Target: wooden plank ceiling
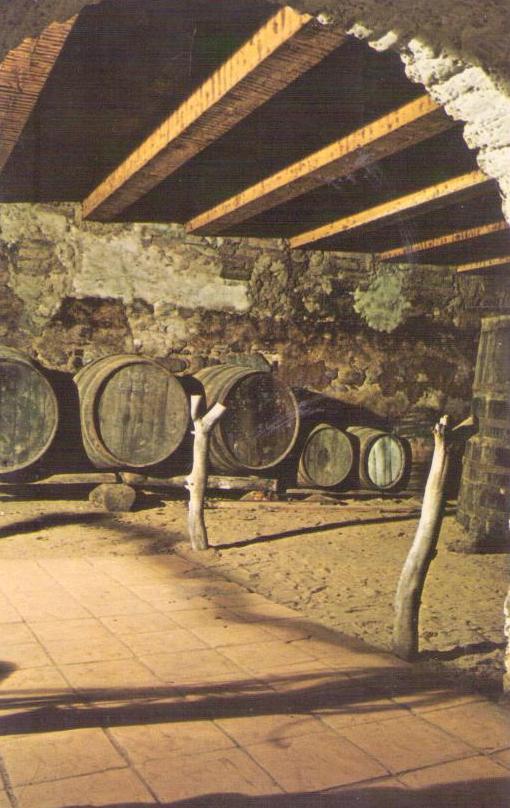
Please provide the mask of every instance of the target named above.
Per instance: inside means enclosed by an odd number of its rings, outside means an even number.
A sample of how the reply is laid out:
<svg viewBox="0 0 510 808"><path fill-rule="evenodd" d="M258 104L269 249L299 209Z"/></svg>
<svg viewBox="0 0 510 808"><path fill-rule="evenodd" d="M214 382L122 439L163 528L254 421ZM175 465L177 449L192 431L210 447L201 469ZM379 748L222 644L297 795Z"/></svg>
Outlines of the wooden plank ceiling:
<svg viewBox="0 0 510 808"><path fill-rule="evenodd" d="M181 221L190 233L289 238L290 247L377 253L383 261L455 265L459 271L502 271L510 262L510 238L496 185L477 168L476 155L464 144L460 127L424 93L423 87L408 82L397 54L377 52L308 15L252 0L104 0L66 23L53 25L37 38L20 44L0 65L0 201L82 201L84 217L102 221Z"/></svg>

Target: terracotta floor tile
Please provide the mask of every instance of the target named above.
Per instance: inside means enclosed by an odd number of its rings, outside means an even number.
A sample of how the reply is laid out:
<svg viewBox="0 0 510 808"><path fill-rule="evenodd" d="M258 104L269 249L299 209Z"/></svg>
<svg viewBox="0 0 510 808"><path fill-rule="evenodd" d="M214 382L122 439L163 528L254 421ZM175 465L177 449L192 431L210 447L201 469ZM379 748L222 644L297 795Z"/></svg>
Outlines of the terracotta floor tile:
<svg viewBox="0 0 510 808"><path fill-rule="evenodd" d="M14 671L0 682L0 738L8 732L20 733L22 721L27 732L32 726L35 731L39 731L41 723L44 719L43 715L46 710L52 711L56 709L72 707L80 701L80 697L74 693L58 670L52 666L47 668L19 669Z"/></svg>
<svg viewBox="0 0 510 808"><path fill-rule="evenodd" d="M122 768L127 765L101 729L78 729L59 732L39 733L5 737L0 740L0 753L3 759L13 786L42 782L117 768Z"/></svg>
<svg viewBox="0 0 510 808"><path fill-rule="evenodd" d="M168 614L173 619L177 620L177 616L179 612L199 609L204 610L211 610L211 601L205 597L197 596L190 597L189 599L183 599L181 595L173 597L169 596L159 601L151 603L152 608Z"/></svg>
<svg viewBox="0 0 510 808"><path fill-rule="evenodd" d="M150 584L132 586L131 591L140 599L154 606L160 603L166 604L179 599L187 599L181 595L181 590L178 585L178 582L172 581L173 582L157 583L153 582Z"/></svg>
<svg viewBox="0 0 510 808"><path fill-rule="evenodd" d="M9 622L4 624L0 623L0 635L2 648L5 648L11 645L16 645L30 643L34 643L34 636L29 627L23 622Z"/></svg>
<svg viewBox="0 0 510 808"><path fill-rule="evenodd" d="M393 804L393 799L400 799L400 795L396 797L395 792L407 791L406 787L400 781L393 777L386 777L368 782L364 782L358 786L344 786L333 789L327 793L340 793L348 791L352 798L352 803L353 807L359 805L363 808L381 808L392 808ZM387 791L388 793L384 799L384 804L381 800L381 796L375 793L379 791ZM367 792L374 792L373 802L367 797Z"/></svg>
<svg viewBox="0 0 510 808"><path fill-rule="evenodd" d="M326 789L383 776L388 773L385 768L347 740L327 732L291 738L277 738L269 742L248 746L247 751L259 764L271 774L279 785L287 791L292 792Z"/></svg>
<svg viewBox="0 0 510 808"><path fill-rule="evenodd" d="M49 640L44 643L46 650L57 665L64 665L83 662L97 662L112 659L126 659L132 657L133 653L126 645L110 635L99 638L93 638L85 636L74 640Z"/></svg>
<svg viewBox="0 0 510 808"><path fill-rule="evenodd" d="M396 773L465 757L473 754L473 749L457 739L450 736L416 716L408 716L385 721L343 728L341 734L379 761L392 773Z"/></svg>
<svg viewBox="0 0 510 808"><path fill-rule="evenodd" d="M22 622L22 618L18 611L14 607L7 597L0 593L0 627L7 624Z"/></svg>
<svg viewBox="0 0 510 808"><path fill-rule="evenodd" d="M25 592L11 596L13 606L23 619L28 622L32 621L62 619L60 620L86 618L90 617L90 613L73 598L66 593L60 592L51 592L50 586L46 592L39 583L39 589L31 592Z"/></svg>
<svg viewBox="0 0 510 808"><path fill-rule="evenodd" d="M42 620L30 621L29 624L33 632L43 644L47 641L56 641L76 640L77 637L86 641L99 638L106 638L110 636L100 621L91 617L86 618L63 620Z"/></svg>
<svg viewBox="0 0 510 808"><path fill-rule="evenodd" d="M192 631L210 647L214 647L234 645L242 645L251 643L272 641L273 637L261 627L252 624L240 623L236 623L229 620L216 621L213 625L209 624L204 626L193 626Z"/></svg>
<svg viewBox="0 0 510 808"><path fill-rule="evenodd" d="M165 758L169 755L192 755L224 749L234 746L234 742L221 731L211 720L198 720L196 721L178 721L131 726L114 727L109 731L118 744L128 754L129 759L137 763L143 763L150 760Z"/></svg>
<svg viewBox="0 0 510 808"><path fill-rule="evenodd" d="M53 666L22 669L15 670L0 680L0 703L12 697L20 699L36 696L69 691L69 686L60 672Z"/></svg>
<svg viewBox="0 0 510 808"><path fill-rule="evenodd" d="M329 642L312 638L299 640L292 643L296 648L301 649L309 655L319 660L334 663L336 667L344 669L354 669L363 672L368 669L378 668L382 670L398 668L407 669L410 665L388 654L374 651L354 648L347 644Z"/></svg>
<svg viewBox="0 0 510 808"><path fill-rule="evenodd" d="M6 647L2 654L2 661L13 664L18 668L33 668L49 666L52 662L40 644L35 639L31 642L17 644L13 644Z"/></svg>
<svg viewBox="0 0 510 808"><path fill-rule="evenodd" d="M112 633L119 636L126 634L132 635L137 634L143 634L171 630L180 626L168 615L153 610L143 614L134 614L110 616L105 616L100 619L101 623Z"/></svg>
<svg viewBox="0 0 510 808"><path fill-rule="evenodd" d="M180 626L192 629L196 626L202 627L209 626L214 626L217 622L221 622L225 620L231 620L235 623L239 623L237 615L232 612L214 607L209 608L193 609L176 612L172 617Z"/></svg>
<svg viewBox="0 0 510 808"><path fill-rule="evenodd" d="M229 676L233 673L239 672L238 666L214 649L201 649L186 652L182 652L142 656L141 660L159 677L165 681L197 681L219 675Z"/></svg>
<svg viewBox="0 0 510 808"><path fill-rule="evenodd" d="M325 724L341 734L344 728L364 724L383 721L408 715L407 711L390 700L385 698L379 698L368 693L364 696L360 696L350 702L348 697L345 703L337 707L333 705L324 709L320 709L314 712Z"/></svg>
<svg viewBox="0 0 510 808"><path fill-rule="evenodd" d="M139 660L131 659L115 660L66 665L62 665L60 670L72 686L82 691L93 691L89 694L92 699L95 690L103 691L107 690L112 691L112 698L117 690L124 691L129 688L149 688L162 686L162 682L145 666Z"/></svg>
<svg viewBox="0 0 510 808"><path fill-rule="evenodd" d="M301 694L307 699L318 691L322 693L323 689L333 683L337 686L350 681L346 675L332 670L330 666L316 660L307 661L309 662L278 667L266 673L262 672L256 675L276 692L287 693ZM315 710L324 705L322 701L311 700Z"/></svg>
<svg viewBox="0 0 510 808"><path fill-rule="evenodd" d="M309 622L301 613L287 607L262 598L258 595L255 595L256 600L255 602L248 600L243 604L237 604L232 607L232 611L241 614L244 620L252 622L257 622L288 619L289 620L297 620L309 624Z"/></svg>
<svg viewBox="0 0 510 808"><path fill-rule="evenodd" d="M278 619L265 619L262 624L264 630L278 639L287 642L310 637L311 629L294 618L290 618Z"/></svg>
<svg viewBox="0 0 510 808"><path fill-rule="evenodd" d="M87 607L90 613L96 617L101 617L121 615L143 614L152 612L152 607L148 604L134 596L127 596L121 599L110 598L106 594L93 600L87 601Z"/></svg>
<svg viewBox="0 0 510 808"><path fill-rule="evenodd" d="M413 674L407 680L402 690L397 677L392 681L390 676L384 688L389 696L397 703L407 707L417 714L424 714L431 711L458 706L484 700L480 694L467 692L442 684L430 687L430 676L418 676Z"/></svg>
<svg viewBox="0 0 510 808"><path fill-rule="evenodd" d="M281 738L285 738L324 732L324 725L314 717L304 714L289 714L254 715L249 715L237 717L216 719L215 723L241 746L246 746Z"/></svg>
<svg viewBox="0 0 510 808"><path fill-rule="evenodd" d="M196 636L192 632L182 628L174 628L173 630L157 632L146 634L123 635L122 640L138 657L156 654L164 654L170 652L175 652L206 648L206 644Z"/></svg>
<svg viewBox="0 0 510 808"><path fill-rule="evenodd" d="M444 710L432 711L426 714L426 720L463 740L478 749L488 751L510 748L510 711L489 702L478 702Z"/></svg>
<svg viewBox="0 0 510 808"><path fill-rule="evenodd" d="M510 772L483 755L443 764L408 773L399 778L408 788L418 790L423 799L431 806L436 804L458 806L472 806L478 808L507 808L510 802Z"/></svg>
<svg viewBox="0 0 510 808"><path fill-rule="evenodd" d="M150 761L140 767L140 773L161 801L168 802L187 799L197 796L231 793L252 795L281 793L268 774L264 771L246 754L240 749L234 748L205 754L186 756L175 756L166 759L164 767L160 761ZM214 806L214 797L211 797L211 808Z"/></svg>
<svg viewBox="0 0 510 808"><path fill-rule="evenodd" d="M224 648L222 652L236 663L248 670L256 672L262 671L266 672L276 668L302 663L307 663L313 661L312 657L293 643L287 643L274 639L267 642L261 642Z"/></svg>
<svg viewBox="0 0 510 808"><path fill-rule="evenodd" d="M491 759L504 766L510 770L510 749L498 752L491 755Z"/></svg>
<svg viewBox="0 0 510 808"><path fill-rule="evenodd" d="M124 769L83 776L64 779L53 782L21 787L15 790L18 801L19 808L66 808L70 806L87 806L87 808L103 808L107 806L135 805L146 806L156 804L149 792L138 777L130 770Z"/></svg>

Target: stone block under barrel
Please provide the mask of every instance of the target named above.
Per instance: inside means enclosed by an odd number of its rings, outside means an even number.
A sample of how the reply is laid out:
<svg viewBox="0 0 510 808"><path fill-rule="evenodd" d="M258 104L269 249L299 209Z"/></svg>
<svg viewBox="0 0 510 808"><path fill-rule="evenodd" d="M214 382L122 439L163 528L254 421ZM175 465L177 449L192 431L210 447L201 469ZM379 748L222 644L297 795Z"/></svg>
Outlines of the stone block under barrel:
<svg viewBox="0 0 510 808"><path fill-rule="evenodd" d="M298 467L298 482L303 485L312 487L331 488L339 486L349 478L353 470L355 459L354 439L349 434L333 425L322 423L315 426L306 436Z"/></svg>
<svg viewBox="0 0 510 808"><path fill-rule="evenodd" d="M478 433L469 439L466 446L458 504L457 520L466 530L463 540L456 543L452 548L463 552L481 552L506 551L510 548L510 317L506 315L483 318L476 365L473 392L473 413L478 421Z"/></svg>
<svg viewBox="0 0 510 808"><path fill-rule="evenodd" d="M82 436L85 449L89 458L97 468L133 469L154 467L167 460L180 446L188 429L189 421L189 403L182 384L162 362L138 355L120 354L98 359L81 369L74 378L79 393Z"/></svg>
<svg viewBox="0 0 510 808"><path fill-rule="evenodd" d="M0 476L15 474L26 470L40 460L48 451L54 439L58 427L59 415L57 400L51 384L32 360L23 353L5 346L0 346Z"/></svg>
<svg viewBox="0 0 510 808"><path fill-rule="evenodd" d="M213 429L210 441L210 462L213 469L228 473L261 473L276 466L286 458L295 444L299 430L299 410L293 391L271 372L240 365L217 365L199 371L194 377L203 386L207 409L219 401L227 407L227 411Z"/></svg>
<svg viewBox="0 0 510 808"><path fill-rule="evenodd" d="M358 469L360 486L383 491L395 490L401 487L407 475L409 459L409 453L403 439L397 436L372 427L360 426L352 426L347 429L348 433L355 437L359 445L359 465Z"/></svg>

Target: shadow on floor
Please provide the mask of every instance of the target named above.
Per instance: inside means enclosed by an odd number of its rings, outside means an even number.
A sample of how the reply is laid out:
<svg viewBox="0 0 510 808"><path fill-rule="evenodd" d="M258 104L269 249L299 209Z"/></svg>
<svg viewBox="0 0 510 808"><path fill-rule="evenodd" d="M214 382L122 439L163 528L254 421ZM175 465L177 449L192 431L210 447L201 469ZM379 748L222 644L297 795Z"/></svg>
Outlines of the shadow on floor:
<svg viewBox="0 0 510 808"><path fill-rule="evenodd" d="M507 808L510 789L510 771L509 776L498 779L476 779L433 786L411 790L381 785L375 787L365 783L356 788L351 786L335 792L305 792L286 794L273 794L254 796L231 793L211 793L198 797L159 804L163 808L468 808ZM96 808L142 808L143 804L126 802L99 806L95 803ZM92 808L91 805L80 803L67 808ZM146 806L155 805L147 802Z"/></svg>
<svg viewBox="0 0 510 808"><path fill-rule="evenodd" d="M163 540L164 548L167 552L171 546L184 538L182 534L166 530L164 527L152 527L146 524L131 524L118 520L121 514L94 512L85 513L81 512L51 512L30 519L26 519L11 523L0 528L0 539L21 534L38 532L56 527L76 525L87 527L104 527L120 534L124 538L147 540L154 542L154 549L157 553Z"/></svg>
<svg viewBox="0 0 510 808"><path fill-rule="evenodd" d="M419 517L419 511L414 511L408 514L398 515L384 516L373 518L346 520L319 525L294 529L272 534L263 535L241 541L223 544L215 544L210 546L216 550L227 550L233 548L239 548L263 542L267 542L294 537L302 535L312 534L345 528L354 527L361 527L366 525L385 524L406 521L416 521Z"/></svg>
<svg viewBox="0 0 510 808"><path fill-rule="evenodd" d="M174 685L125 688L80 688L75 691L47 691L25 695L23 691L10 691L4 686L0 693L0 736L47 732L78 728L102 728L151 723L212 720L221 718L272 715L324 713L362 716L374 712L374 701L384 700L376 706L380 717L406 703L406 698L415 706L434 708L444 703L445 694L436 678L432 683L430 673L417 672L411 668L382 667L366 668L354 666L340 671L333 669L290 674L274 673L264 682L254 677L240 681L193 683L180 682ZM2 710L17 710L12 714L1 715Z"/></svg>
<svg viewBox="0 0 510 808"><path fill-rule="evenodd" d="M465 645L461 645L454 648L442 651L434 650L422 651L419 656L422 661L431 660L444 661L453 660L470 655L474 655L482 653L489 653L493 651L504 649L506 646L506 642L496 642L487 640L476 643L472 643Z"/></svg>

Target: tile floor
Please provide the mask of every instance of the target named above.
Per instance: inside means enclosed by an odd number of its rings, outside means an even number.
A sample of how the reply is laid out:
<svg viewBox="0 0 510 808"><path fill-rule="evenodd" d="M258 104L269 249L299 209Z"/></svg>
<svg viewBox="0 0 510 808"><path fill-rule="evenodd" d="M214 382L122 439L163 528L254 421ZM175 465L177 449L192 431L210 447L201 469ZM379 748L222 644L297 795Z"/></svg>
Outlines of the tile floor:
<svg viewBox="0 0 510 808"><path fill-rule="evenodd" d="M435 806L504 808L510 804L510 715L507 709L473 694L458 692L393 657L311 623L303 615L272 603L177 556L123 557L3 561L0 588L0 808L76 808L83 805L110 808L158 805L203 808L287 808L294 807L428 808Z"/></svg>

